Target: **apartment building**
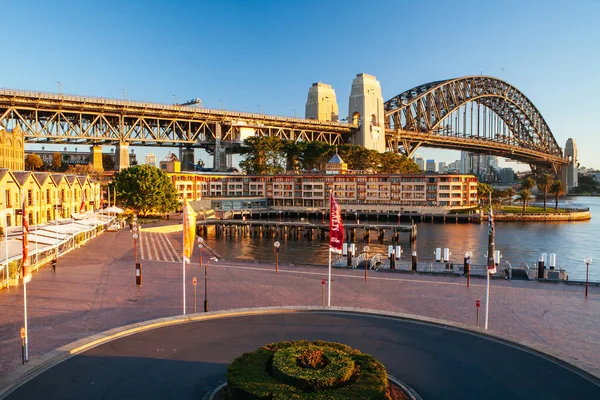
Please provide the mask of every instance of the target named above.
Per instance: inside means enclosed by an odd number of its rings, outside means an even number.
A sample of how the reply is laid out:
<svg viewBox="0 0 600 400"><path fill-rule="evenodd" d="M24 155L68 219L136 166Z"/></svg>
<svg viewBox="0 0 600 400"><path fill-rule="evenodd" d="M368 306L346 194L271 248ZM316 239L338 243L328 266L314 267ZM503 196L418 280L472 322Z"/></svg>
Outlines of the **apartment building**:
<svg viewBox="0 0 600 400"><path fill-rule="evenodd" d="M20 212L24 199L25 203L25 212L29 224L43 224L61 218L69 218L73 215L95 209L100 206L100 183L91 179L87 176L41 173L26 171L12 171L8 169L0 169L0 191L2 195L0 211L3 226L21 226Z"/></svg>

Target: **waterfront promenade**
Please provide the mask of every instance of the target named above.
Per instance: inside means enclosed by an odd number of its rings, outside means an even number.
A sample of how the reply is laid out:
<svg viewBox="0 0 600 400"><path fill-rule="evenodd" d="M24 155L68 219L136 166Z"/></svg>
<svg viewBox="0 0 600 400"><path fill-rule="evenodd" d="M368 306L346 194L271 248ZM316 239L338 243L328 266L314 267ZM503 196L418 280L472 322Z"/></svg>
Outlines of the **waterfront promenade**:
<svg viewBox="0 0 600 400"><path fill-rule="evenodd" d="M143 265L143 287L136 287L131 232L125 230L117 232L107 232L61 258L54 274L49 267L41 269L28 286L30 356L35 357L73 341L111 328L155 318L182 314L182 265L168 249L181 249L181 232L141 232L155 238L159 251L146 255ZM534 282L493 280L491 289L489 328L494 332L541 346L600 377L600 292L599 287L590 287L590 296L585 300L582 287ZM413 314L467 324L475 325L475 300L481 298L480 327L483 323L483 301L485 297L485 279L473 279L469 289L463 277L440 277L370 272L368 282L364 281L364 271L333 270L332 305L373 309ZM326 277L326 269L280 265L277 276L271 264L229 262L225 260L209 265L209 302L211 311L248 307L289 306L299 305L318 306L322 304L322 278ZM13 370L21 363L19 330L23 322L22 286L0 291L0 375ZM192 265L187 266L187 313L194 313L192 277L198 276L198 312L202 309L204 272L198 268L198 253L196 248Z"/></svg>

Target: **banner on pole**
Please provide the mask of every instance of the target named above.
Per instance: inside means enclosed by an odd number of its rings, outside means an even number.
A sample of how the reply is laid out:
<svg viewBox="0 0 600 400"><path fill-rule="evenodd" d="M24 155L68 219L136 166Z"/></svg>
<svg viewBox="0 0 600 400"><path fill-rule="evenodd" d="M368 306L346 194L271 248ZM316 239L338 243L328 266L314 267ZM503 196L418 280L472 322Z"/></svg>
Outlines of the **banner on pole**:
<svg viewBox="0 0 600 400"><path fill-rule="evenodd" d="M183 254L185 262L190 262L191 256L192 256L195 239L196 221L196 213L193 209L186 198L184 202L183 213L183 224L184 242L183 246L184 254Z"/></svg>
<svg viewBox="0 0 600 400"><path fill-rule="evenodd" d="M26 210L26 204L25 193L23 190L23 198L21 214L22 214L22 271L24 280L28 276L28 272L27 267L31 264L29 263L28 246L28 240L29 228L27 215Z"/></svg>
<svg viewBox="0 0 600 400"><path fill-rule="evenodd" d="M330 251L340 254L342 253L343 246L344 240L344 230L341 215L341 210L339 204L334 200L333 190L330 193L330 219L329 223L330 233L330 239L329 243Z"/></svg>

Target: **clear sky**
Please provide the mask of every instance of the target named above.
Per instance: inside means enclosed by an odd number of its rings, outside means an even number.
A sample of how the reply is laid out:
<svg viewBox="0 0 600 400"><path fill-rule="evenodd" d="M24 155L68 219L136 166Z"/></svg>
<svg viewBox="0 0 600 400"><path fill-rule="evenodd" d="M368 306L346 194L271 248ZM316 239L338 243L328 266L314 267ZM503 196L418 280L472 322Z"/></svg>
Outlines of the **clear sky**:
<svg viewBox="0 0 600 400"><path fill-rule="evenodd" d="M376 76L382 85L384 100L425 82L469 75L491 75L513 84L531 99L545 118L560 146L570 137L576 138L581 165L600 169L598 114L600 43L600 0L439 1L334 1L312 0L264 1L52 0L0 0L2 46L0 52L0 87L57 92L60 81L63 93L122 98L125 90L128 99L168 103L201 97L204 107L221 108L221 100L226 109L290 116L303 116L308 90L312 83L319 81L331 84L336 91L341 118L346 117L351 83L357 73L365 72ZM450 162L458 158L458 152L425 149L419 151L424 157ZM159 159L165 155L165 149L138 148L134 149L139 156L153 150ZM207 160L206 154L197 151L197 155Z"/></svg>

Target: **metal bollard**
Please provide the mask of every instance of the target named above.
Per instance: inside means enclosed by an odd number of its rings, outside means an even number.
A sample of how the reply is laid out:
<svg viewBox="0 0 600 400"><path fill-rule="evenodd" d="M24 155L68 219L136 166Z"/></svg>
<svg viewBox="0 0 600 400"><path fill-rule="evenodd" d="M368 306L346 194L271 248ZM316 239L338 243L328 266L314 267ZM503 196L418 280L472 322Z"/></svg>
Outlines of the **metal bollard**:
<svg viewBox="0 0 600 400"><path fill-rule="evenodd" d="M412 253L412 267L411 265L412 271L416 272L417 270L417 253L418 252L414 251Z"/></svg>
<svg viewBox="0 0 600 400"><path fill-rule="evenodd" d="M136 285L138 286L142 286L142 264L140 263L136 263Z"/></svg>

